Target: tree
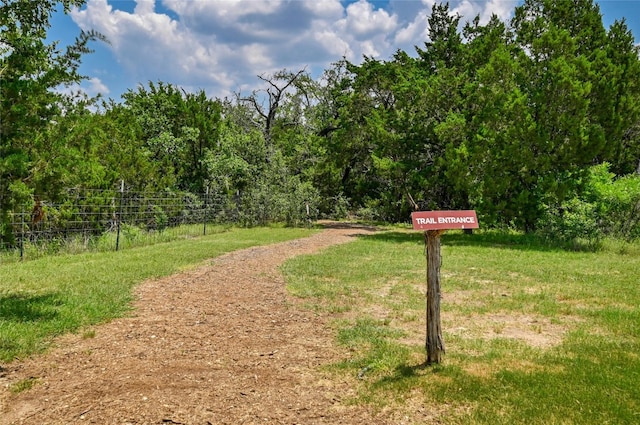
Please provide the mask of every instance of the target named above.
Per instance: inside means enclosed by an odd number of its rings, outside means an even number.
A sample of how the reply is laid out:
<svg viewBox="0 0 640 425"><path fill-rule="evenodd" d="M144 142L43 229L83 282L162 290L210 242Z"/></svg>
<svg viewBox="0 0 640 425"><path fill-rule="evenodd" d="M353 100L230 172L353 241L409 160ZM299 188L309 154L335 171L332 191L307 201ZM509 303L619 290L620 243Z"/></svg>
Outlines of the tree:
<svg viewBox="0 0 640 425"><path fill-rule="evenodd" d="M219 130L222 118L222 105L219 100L209 99L202 90L194 94L185 92L173 85L160 82L156 84L150 82L148 89L140 86L136 91L130 90L123 95L126 107L130 109L137 127L137 139L150 154L152 160L158 163L163 173L174 176L177 189L203 193L208 178L204 160L210 150L215 150L218 144Z"/></svg>
<svg viewBox="0 0 640 425"><path fill-rule="evenodd" d="M346 61L338 64L332 73L332 97L333 107L322 134L326 138L327 156L323 166L326 172L331 171L334 190L333 196L345 195L355 208L362 207L377 218L391 221L406 220L410 211L418 207L427 208L466 206L465 196L454 192L447 183L443 172L445 165L438 159L443 156L446 142L435 130L452 113L459 113L464 106L463 91L466 75L464 67L464 47L458 28L459 16L450 14L448 5L435 5L429 21L430 39L422 48L416 48L419 57L415 59L400 50L388 62L365 57L362 65L355 65Z"/></svg>
<svg viewBox="0 0 640 425"><path fill-rule="evenodd" d="M185 160L183 176L185 187L196 193L203 193L209 176L203 160L208 152L216 150L220 139L220 129L222 125L222 103L217 99L209 99L202 89L196 93L186 93L184 100L184 112L186 116L186 124L182 129L186 144Z"/></svg>
<svg viewBox="0 0 640 425"><path fill-rule="evenodd" d="M465 92L467 100L464 114L454 114L438 129L441 136L449 139L446 157L448 178L460 189L468 191L471 204L479 209L485 221L515 225L526 230L534 230L546 204L560 204L580 191L589 165L630 154L626 146L637 143L637 138L622 136L633 134L633 123L637 121L637 50L625 28L616 23L607 35L598 7L590 0L559 1L553 0L527 0L517 10L507 30L494 20L485 26L467 25L464 32L470 37L466 52L474 69L469 69ZM626 159L627 168L635 162L632 152Z"/></svg>
<svg viewBox="0 0 640 425"><path fill-rule="evenodd" d="M606 146L603 153L598 158L600 162L609 162L613 172L619 175L629 174L637 171L640 175L640 46L636 43L624 20L615 22L608 30L606 45L599 53L598 73L600 77L595 80L595 93L593 101L593 112L603 127L606 137Z"/></svg>
<svg viewBox="0 0 640 425"><path fill-rule="evenodd" d="M96 149L100 151L99 160L107 173L101 185L94 187L109 188L120 187L120 183L123 179L128 186L141 191L160 191L177 187L176 175L165 173L160 162L153 160L153 154L140 137L140 130L134 111L125 105L110 100L103 103L101 110L91 115L92 126L98 130L101 137L96 136L93 140Z"/></svg>
<svg viewBox="0 0 640 425"><path fill-rule="evenodd" d="M416 50L426 68L430 71L434 73L441 69L448 69L457 67L461 65L463 61L463 47L461 34L458 29L461 16L450 14L449 3L435 3L432 7L432 13L428 19L429 29L429 40L424 43L425 48L423 49L416 47Z"/></svg>
<svg viewBox="0 0 640 425"><path fill-rule="evenodd" d="M50 19L59 3L67 13L72 6L81 6L85 0L40 1L20 0L4 0L0 6L0 197L0 223L7 223L9 213L15 204L30 197L33 188L29 181L33 171L31 165L37 154L31 145L34 139L62 114L61 108L65 103L65 96L55 89L61 86L80 82L84 77L78 73L81 56L92 51L87 47L90 41L105 38L95 32L81 32L74 44L63 50L59 49L57 41L47 45L45 41L50 24ZM0 239L9 238L9 230L4 224L0 224Z"/></svg>
<svg viewBox="0 0 640 425"><path fill-rule="evenodd" d="M228 102L224 105L224 119L221 125L218 143L215 149L210 149L205 153L204 162L207 178L213 191L222 194L230 199L238 193L246 190L257 177L263 175L267 160L266 145L261 131L255 128L242 126L247 122L242 117L245 111L241 105L235 105Z"/></svg>
<svg viewBox="0 0 640 425"><path fill-rule="evenodd" d="M607 107L611 94L608 71L611 62L601 52L606 51L608 43L598 6L590 0L575 0L568 2L553 0L528 0L516 10L512 25L520 51L518 58L523 73L518 84L521 91L527 98L527 108L535 126L526 140L528 148L533 154L527 166L529 180L533 186L528 187L527 211L540 211L540 206L545 203L562 202L578 190L588 167L607 155L608 145L617 144L615 130L606 122L616 120L617 110ZM538 216L530 212L524 221L525 229L533 229Z"/></svg>
<svg viewBox="0 0 640 425"><path fill-rule="evenodd" d="M87 104L94 105L94 100L85 98L84 102L78 99L64 104L64 114L33 135L28 145L23 148L30 159L28 185L42 199L55 202L62 201L68 188L107 188L109 169L101 159L103 154L102 143L106 136L100 125L99 116L88 109Z"/></svg>
<svg viewBox="0 0 640 425"><path fill-rule="evenodd" d="M261 75L257 77L267 84L267 88L261 91L254 91L249 97L242 97L238 95L238 101L251 106L256 114L254 124L263 130L265 140L269 149L273 152L272 131L274 126L282 105L287 99L289 90L295 88L298 83L308 79L305 68L294 73L293 72L283 69L271 75Z"/></svg>

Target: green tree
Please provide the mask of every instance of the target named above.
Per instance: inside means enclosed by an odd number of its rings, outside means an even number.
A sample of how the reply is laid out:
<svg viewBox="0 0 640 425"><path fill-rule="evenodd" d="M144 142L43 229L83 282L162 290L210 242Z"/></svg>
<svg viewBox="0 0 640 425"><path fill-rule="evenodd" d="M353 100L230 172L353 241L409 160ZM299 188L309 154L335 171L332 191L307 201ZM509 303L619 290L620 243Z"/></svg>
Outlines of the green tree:
<svg viewBox="0 0 640 425"><path fill-rule="evenodd" d="M479 209L486 222L510 224L533 231L546 205L557 205L581 192L589 166L610 158L626 172L634 167L636 157L637 135L633 136L637 123L637 49L633 47L632 38L623 25L616 23L607 34L598 7L589 0L560 1L550 0L528 0L517 9L508 29L493 19L485 26L480 26L477 19L464 29L469 39L465 52L470 64L465 90L466 103L463 114L455 113L438 129L441 136L449 140L445 157L448 178L461 190L468 191L471 205Z"/></svg>
<svg viewBox="0 0 640 425"><path fill-rule="evenodd" d="M281 126L283 125L282 120L293 116L282 115L282 111L292 96L292 91L298 91L303 90L306 84L310 79L305 69L294 72L284 69L274 73L273 75L261 75L257 77L268 85L265 89L255 91L246 97L238 96L238 102L243 104L253 111L252 121L254 125L261 129L264 135L264 139L270 153L275 153L275 148L273 138L273 132L279 121ZM295 125L301 123L295 121L291 122L285 121L284 125Z"/></svg>
<svg viewBox="0 0 640 425"><path fill-rule="evenodd" d="M202 193L209 177L205 164L204 159L208 152L216 150L220 140L220 129L222 125L222 104L219 100L208 98L202 89L196 93L187 93L184 100L185 104L186 124L181 130L186 143L183 176L184 186L194 193Z"/></svg>
<svg viewBox="0 0 640 425"><path fill-rule="evenodd" d="M463 53L464 47L462 41L462 36L458 28L461 16L457 14L453 15L450 10L449 3L434 3L430 17L428 18L429 30L429 40L424 43L424 49L416 48L417 52L426 68L433 73L443 69L448 69L459 67L463 62Z"/></svg>
<svg viewBox="0 0 640 425"><path fill-rule="evenodd" d="M85 101L75 100L66 104L64 113L32 136L29 144L24 147L24 152L30 157L29 186L40 198L55 202L63 199L67 188L110 188L104 184L108 181L109 170L100 158L103 154L102 145L103 140L106 136L99 124L98 115L90 111L87 106L94 105L94 100L85 98Z"/></svg>
<svg viewBox="0 0 640 425"><path fill-rule="evenodd" d="M606 44L602 50L598 50L598 74L594 84L596 89L592 105L593 114L603 127L606 137L606 147L604 151L598 158L600 162L610 162L611 170L618 175L625 175L636 171L640 175L640 45L636 43L633 35L623 20L615 22L608 30Z"/></svg>
<svg viewBox="0 0 640 425"><path fill-rule="evenodd" d="M123 95L125 105L131 112L137 127L136 138L150 155L150 160L156 162L163 174L174 176L177 189L202 193L208 176L204 160L209 151L217 149L219 129L222 118L222 103L216 99L209 99L202 90L194 94L185 92L174 85L161 82L156 84L149 82L149 88L138 87L137 91L130 90Z"/></svg>
<svg viewBox="0 0 640 425"><path fill-rule="evenodd" d="M607 107L612 91L609 83L604 82L610 78L611 60L601 53L607 50L608 40L599 9L591 0L575 0L568 2L553 0L528 0L516 9L512 25L521 52L517 58L524 72L519 83L522 92L527 98L527 106L536 129L525 139L528 148L532 153L532 162L528 164L529 179L533 185L524 189L528 192L526 211L532 211L524 219L525 229L534 228L541 205L551 202L560 202L572 196L577 191L589 166L597 162L619 142L619 133L608 122L617 120L615 108Z"/></svg>
<svg viewBox="0 0 640 425"><path fill-rule="evenodd" d="M332 198L346 197L353 208L364 208L368 215L381 219L396 221L407 220L410 211L416 208L449 208L466 205L466 195L457 192L446 180L444 173L446 166L440 159L443 155L447 141L444 133L436 130L452 114L459 113L464 106L463 89L465 84L464 47L458 25L460 17L450 13L449 5L434 5L430 19L430 38L422 48L417 48L418 58L413 58L400 50L387 62L366 57L360 66L345 61L339 62L330 74L330 101L334 106L329 111L322 135L325 139L326 157L321 167L325 176L331 176L333 191Z"/></svg>
<svg viewBox="0 0 640 425"><path fill-rule="evenodd" d="M263 174L267 163L267 151L262 132L256 129L248 129L240 127L232 119L226 118L220 132L219 143L215 150L209 150L205 156L206 175L212 190L223 195L229 202L238 192L243 192L255 181L256 177ZM225 111L230 111L231 105L226 105Z"/></svg>
<svg viewBox="0 0 640 425"><path fill-rule="evenodd" d="M100 151L99 160L107 173L102 184L93 187L109 189L119 188L122 180L126 182L127 186L142 191L160 191L177 186L176 175L165 173L160 162L154 160L153 153L140 137L140 130L134 111L125 105L110 100L104 103L101 110L91 116L94 128L98 129L100 136L94 140L95 148Z"/></svg>
<svg viewBox="0 0 640 425"><path fill-rule="evenodd" d="M104 38L96 32L81 32L76 41L65 49L60 49L57 42L47 44L46 39L51 17L60 4L66 13L73 6L81 6L84 0L42 1L18 0L4 0L0 6L0 209L2 216L0 220L0 239L10 238L6 224L9 212L17 202L22 202L31 196L33 189L31 182L34 171L32 165L40 152L34 149L34 140L43 137L42 133L62 115L62 106L69 103L57 88L79 82L84 78L78 72L81 56L92 51L87 47L90 41Z"/></svg>

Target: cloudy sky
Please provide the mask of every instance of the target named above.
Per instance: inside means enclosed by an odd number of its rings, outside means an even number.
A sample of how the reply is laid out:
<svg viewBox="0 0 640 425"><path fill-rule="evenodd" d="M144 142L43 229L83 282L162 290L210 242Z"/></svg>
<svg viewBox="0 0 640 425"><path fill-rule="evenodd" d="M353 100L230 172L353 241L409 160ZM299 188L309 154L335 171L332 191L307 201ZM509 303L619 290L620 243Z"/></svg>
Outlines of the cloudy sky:
<svg viewBox="0 0 640 425"><path fill-rule="evenodd" d="M67 16L59 12L54 17L48 38L70 44L80 30L96 30L109 38L110 44L94 43L95 53L84 57L81 72L91 78L83 84L83 90L92 95L99 93L119 101L121 94L149 81L161 81L178 85L189 91L204 89L209 96L222 98L238 91L245 93L262 86L256 75L267 75L284 68L295 71L305 68L315 77L342 57L358 63L364 55L388 60L398 48L413 54L415 45L422 46L427 39L427 22L434 0L134 0L87 0L86 5ZM504 20L511 17L518 0L451 0L450 8L462 16L463 23L479 14L483 23L494 13ZM636 38L640 42L640 0L598 0L607 28L614 20L625 17Z"/></svg>

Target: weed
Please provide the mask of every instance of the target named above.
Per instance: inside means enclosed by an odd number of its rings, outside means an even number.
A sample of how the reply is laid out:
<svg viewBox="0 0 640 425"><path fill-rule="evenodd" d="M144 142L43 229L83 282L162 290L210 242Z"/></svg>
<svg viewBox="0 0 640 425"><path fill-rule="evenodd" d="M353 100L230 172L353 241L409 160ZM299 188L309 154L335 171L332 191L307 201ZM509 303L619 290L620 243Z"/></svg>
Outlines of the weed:
<svg viewBox="0 0 640 425"><path fill-rule="evenodd" d="M11 393L16 394L26 391L30 389L38 383L38 378L30 377L17 382L10 385L9 389Z"/></svg>

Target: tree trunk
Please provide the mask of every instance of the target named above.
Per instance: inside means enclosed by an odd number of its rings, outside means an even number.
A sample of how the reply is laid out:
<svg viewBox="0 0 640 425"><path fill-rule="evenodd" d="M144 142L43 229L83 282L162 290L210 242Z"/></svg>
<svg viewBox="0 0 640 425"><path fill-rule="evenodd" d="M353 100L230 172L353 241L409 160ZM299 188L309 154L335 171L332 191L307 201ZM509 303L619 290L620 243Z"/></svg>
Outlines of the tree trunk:
<svg viewBox="0 0 640 425"><path fill-rule="evenodd" d="M426 306L426 364L440 363L445 352L445 348L442 333L440 317L440 302L441 298L440 281L441 254L440 245L440 237L446 230L430 230L425 232L427 263L427 283Z"/></svg>

